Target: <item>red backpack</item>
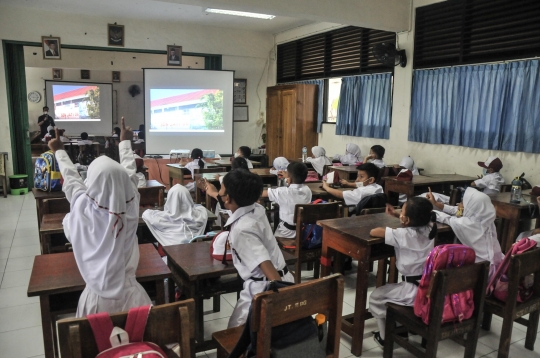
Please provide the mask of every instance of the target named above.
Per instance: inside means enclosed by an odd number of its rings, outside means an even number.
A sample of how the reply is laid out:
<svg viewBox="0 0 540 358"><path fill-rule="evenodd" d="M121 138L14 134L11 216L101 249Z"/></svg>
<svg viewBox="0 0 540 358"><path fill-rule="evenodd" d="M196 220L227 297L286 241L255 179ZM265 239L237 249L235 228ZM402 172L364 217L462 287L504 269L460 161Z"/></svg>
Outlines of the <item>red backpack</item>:
<svg viewBox="0 0 540 358"><path fill-rule="evenodd" d="M422 278L420 281L414 307L414 312L425 324L429 324L429 320L431 304L431 298L427 296L429 289L431 280L433 276L433 271L458 267L470 264L474 264L476 257L474 250L464 245L454 244L436 246L430 253L426 261ZM474 310L473 290L468 290L445 297L443 314L441 323L460 321L471 318Z"/></svg>
<svg viewBox="0 0 540 358"><path fill-rule="evenodd" d="M143 358L166 358L167 356L159 346L153 343L147 342L143 342L144 331L151 306L147 305L130 309L128 313L125 330L118 327L114 327L109 315L105 312L88 315L87 318L90 324L100 353L95 357L104 358L139 357Z"/></svg>

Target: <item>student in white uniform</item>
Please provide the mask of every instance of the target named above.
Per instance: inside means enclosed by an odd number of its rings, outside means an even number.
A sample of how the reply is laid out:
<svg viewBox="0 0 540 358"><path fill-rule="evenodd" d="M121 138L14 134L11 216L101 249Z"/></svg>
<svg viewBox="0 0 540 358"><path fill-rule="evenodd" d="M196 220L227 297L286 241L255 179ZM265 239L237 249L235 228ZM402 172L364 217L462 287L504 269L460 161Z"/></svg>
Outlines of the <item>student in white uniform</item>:
<svg viewBox="0 0 540 358"><path fill-rule="evenodd" d="M535 228L537 229L527 231L520 233L516 240L516 242L522 239L523 238L531 238L529 239L536 241L539 245L540 243L540 228ZM540 187L536 186L533 189L533 195L535 191L540 191ZM538 206L540 207L540 196L537 196L536 198Z"/></svg>
<svg viewBox="0 0 540 358"><path fill-rule="evenodd" d="M311 203L312 195L310 188L304 184L307 177L308 170L305 164L297 162L288 164L287 171L283 173L288 185L288 186L267 189L263 192L262 197L268 197L271 201L276 202L279 206L279 217L281 221L278 226L275 232L275 237L292 238L296 237L296 226L294 220L295 204L307 204Z"/></svg>
<svg viewBox="0 0 540 358"><path fill-rule="evenodd" d="M202 158L203 158L203 154L202 150L198 148L194 148L191 152L190 159L191 157L191 161L184 165L186 169L189 169L193 179L195 174L195 169L199 169L206 168L206 164ZM191 192L194 192L195 188L195 184L194 182L190 182L185 185L187 189Z"/></svg>
<svg viewBox="0 0 540 358"><path fill-rule="evenodd" d="M489 197L485 194L473 188L467 188L464 194L463 202L456 206L451 206L445 205L436 201L430 191L427 196L437 211L437 221L451 226L454 233L461 243L473 249L476 254L476 262L485 261L490 262L489 277L494 273L504 258L497 236L496 229L494 222L496 215L495 209Z"/></svg>
<svg viewBox="0 0 540 358"><path fill-rule="evenodd" d="M251 154L251 150L249 147L245 146L241 146L237 151L234 155L235 158L241 157L245 159L247 163L248 167L248 169L252 169L253 168L253 164L251 162L248 158L249 158Z"/></svg>
<svg viewBox="0 0 540 358"><path fill-rule="evenodd" d="M419 282L422 276L425 261L434 246L433 239L437 234L436 215L432 211L434 206L425 198L414 197L409 199L404 205L400 213L394 211L393 206L387 206L386 213L400 219L402 228L394 229L389 227L382 227L371 230L370 235L376 237L384 238L386 244L394 247L396 255L396 267L403 276L403 281L395 284L389 284L376 288L372 293L369 299L369 310L377 321L379 332L375 332L374 339L380 346L384 347L386 316L386 303L393 303L405 306L413 306L416 298Z"/></svg>
<svg viewBox="0 0 540 358"><path fill-rule="evenodd" d="M485 162L478 162L478 165L483 168L483 175L478 177L478 179L472 182L471 185L472 186L482 190L485 194L492 194L499 193L501 187L505 182L503 177L500 173L500 171L503 167L502 161L497 157L490 156Z"/></svg>
<svg viewBox="0 0 540 358"><path fill-rule="evenodd" d="M71 209L63 221L64 232L71 243L78 268L86 284L85 288L79 300L76 317L83 317L89 314L100 312L114 313L128 310L133 307L151 304L151 300L136 279L135 275L139 260L139 251L136 234L139 218L139 206L140 196L136 187L135 162L131 148L132 130L125 127L122 117L121 143L119 144L121 164L105 156L99 158L92 162L88 169L85 185L59 140L52 140L49 144L50 149L55 153L64 182L62 189L65 193Z"/></svg>
<svg viewBox="0 0 540 358"><path fill-rule="evenodd" d="M289 162L286 158L282 157L276 157L273 162L273 167L270 169L270 173L278 175L280 171L281 172L286 171L289 164Z"/></svg>
<svg viewBox="0 0 540 358"><path fill-rule="evenodd" d="M356 163L358 163L362 162L361 151L357 144L349 143L346 146L346 154L342 156L343 155L336 154L333 158L334 160L338 160L343 164L352 165L356 165Z"/></svg>
<svg viewBox="0 0 540 358"><path fill-rule="evenodd" d="M403 157L399 164L398 168L401 168L401 170L402 171L398 172L398 175L408 170L412 173L413 177L419 175L419 172L417 166L416 167L414 160L409 156L405 156L407 157ZM400 194L399 197L399 203L402 204L406 202L407 200L407 195L405 194Z"/></svg>
<svg viewBox="0 0 540 358"><path fill-rule="evenodd" d="M226 224L230 228L229 243L232 250L233 263L240 276L244 281L243 289L228 323L229 328L239 326L245 323L252 300L255 295L265 290L269 280L281 280L294 283L294 278L287 268L285 261L272 232L270 225L267 219L264 207L256 203L262 193L263 187L262 179L257 175L243 169L236 169L225 176L218 194L218 199L222 207L230 210L231 214ZM206 192L215 192L216 188L209 182L206 187Z"/></svg>
<svg viewBox="0 0 540 358"><path fill-rule="evenodd" d="M357 180L353 183L349 183L345 181L342 182L342 186L356 187L356 189L349 191L341 191L330 187L324 180L322 184L323 189L336 198L344 199L346 206L355 206L365 197L376 194L383 193L383 189L380 185L376 184L379 178L379 169L373 163L365 163L357 167Z"/></svg>
<svg viewBox="0 0 540 358"><path fill-rule="evenodd" d="M55 138L55 132L54 128L52 128L52 126L47 127L53 129L48 130L48 132L42 139L43 142L46 143L50 141L51 139Z"/></svg>
<svg viewBox="0 0 540 358"><path fill-rule="evenodd" d="M144 163L143 159L139 156L140 155L134 154L134 156L136 164L136 174L135 174L138 180L137 185L138 188L143 188L147 186L147 181L145 176L143 172L142 172L144 164Z"/></svg>
<svg viewBox="0 0 540 358"><path fill-rule="evenodd" d="M313 158L309 157L306 162L310 162L317 173L321 176L323 175L324 166L327 165L331 165L331 163L330 159L326 156L326 152L324 148L319 146L315 146L311 149L313 156Z"/></svg>
<svg viewBox="0 0 540 358"><path fill-rule="evenodd" d="M68 137L64 136L65 130L61 129L60 128L59 133L60 137L59 137L62 142L64 143L71 142L71 141Z"/></svg>
<svg viewBox="0 0 540 358"><path fill-rule="evenodd" d="M82 132L80 135L81 139L77 141L77 143L79 146L86 145L92 145L93 143L93 141L89 140L88 137L89 137L87 132Z"/></svg>
<svg viewBox="0 0 540 358"><path fill-rule="evenodd" d="M138 137L136 141L134 141L134 144L140 144L145 142L145 136L144 131L143 131L139 132L139 133Z"/></svg>
<svg viewBox="0 0 540 358"><path fill-rule="evenodd" d="M380 145L375 145L370 148L370 151L369 155L364 158L364 163L371 163L375 164L378 168L384 168L386 165L384 161L382 160L384 156L385 152L385 148Z"/></svg>

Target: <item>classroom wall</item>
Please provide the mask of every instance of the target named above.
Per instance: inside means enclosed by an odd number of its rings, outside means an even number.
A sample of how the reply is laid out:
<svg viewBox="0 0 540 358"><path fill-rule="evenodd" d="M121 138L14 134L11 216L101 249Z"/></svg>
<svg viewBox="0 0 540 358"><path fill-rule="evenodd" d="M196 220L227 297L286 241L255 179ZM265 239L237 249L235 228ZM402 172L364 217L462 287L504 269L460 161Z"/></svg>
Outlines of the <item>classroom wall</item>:
<svg viewBox="0 0 540 358"><path fill-rule="evenodd" d="M386 148L386 154L384 159L387 164L397 164L403 156L410 155L419 167L425 168L425 173L454 173L472 176L481 175L481 168L477 165L477 161L484 161L489 156L498 156L502 161L505 167L500 171L508 184L515 176L525 172L528 180L534 185L540 185L540 154L536 154L517 152L493 151L449 145L436 145L413 142L408 141L412 79L413 72L412 65L414 42L414 31L398 33L398 44L401 49L405 49L408 59L406 68L396 67L394 74L394 83L392 121L389 140L335 135L335 124L323 124L322 132L319 136L319 145L325 148L328 156L332 156L337 153L344 154L346 143L354 143L360 146L363 155L368 155L371 145L380 144ZM302 28L276 35L276 44L289 41L301 37ZM414 7L440 2L431 0L414 0ZM324 27L317 29L312 26L306 28L306 36L323 30ZM274 82L275 80L275 62L272 66ZM330 24L326 28L333 28Z"/></svg>
<svg viewBox="0 0 540 358"><path fill-rule="evenodd" d="M248 83L247 98L249 109L249 123L235 123L234 146L246 145L255 147L261 144L259 139L260 129L255 123L261 112L265 112L266 74L267 59L275 41L272 35L256 32L172 22L151 21L136 19L106 18L57 12L15 8L0 5L0 39L39 42L42 36L60 36L62 44L107 47L107 24L116 22L125 26L125 47L133 49L166 50L167 45L175 44L183 46L183 52L218 54L222 54L222 69L236 71L235 78L246 78ZM5 75L4 69L0 72L0 151L9 152L8 175L12 174L10 130L9 125ZM4 68L4 54L0 51L0 68ZM257 94L261 97L260 105Z"/></svg>

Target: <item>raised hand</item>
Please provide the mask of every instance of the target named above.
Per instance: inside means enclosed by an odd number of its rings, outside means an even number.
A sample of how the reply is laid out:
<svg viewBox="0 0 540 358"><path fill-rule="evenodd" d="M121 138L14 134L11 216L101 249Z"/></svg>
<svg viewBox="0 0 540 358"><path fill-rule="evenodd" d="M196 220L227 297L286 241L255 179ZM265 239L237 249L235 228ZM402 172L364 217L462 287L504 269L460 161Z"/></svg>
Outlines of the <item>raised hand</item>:
<svg viewBox="0 0 540 358"><path fill-rule="evenodd" d="M128 140L131 141L133 140L133 132L131 128L132 127L126 127L125 125L125 121L124 117L121 117L121 126L120 141Z"/></svg>
<svg viewBox="0 0 540 358"><path fill-rule="evenodd" d="M428 187L429 192L426 194L426 198L433 204L437 203L436 202L434 195L433 195L430 187Z"/></svg>
<svg viewBox="0 0 540 358"><path fill-rule="evenodd" d="M56 153L57 150L63 150L64 148L64 146L60 139L60 135L59 130L58 128L55 128L55 138L50 140L48 143L48 145L51 151L53 151L53 153Z"/></svg>
<svg viewBox="0 0 540 358"><path fill-rule="evenodd" d="M396 213L394 207L390 204L386 204L386 214L388 214L388 215L396 217ZM398 214L397 216L399 216Z"/></svg>

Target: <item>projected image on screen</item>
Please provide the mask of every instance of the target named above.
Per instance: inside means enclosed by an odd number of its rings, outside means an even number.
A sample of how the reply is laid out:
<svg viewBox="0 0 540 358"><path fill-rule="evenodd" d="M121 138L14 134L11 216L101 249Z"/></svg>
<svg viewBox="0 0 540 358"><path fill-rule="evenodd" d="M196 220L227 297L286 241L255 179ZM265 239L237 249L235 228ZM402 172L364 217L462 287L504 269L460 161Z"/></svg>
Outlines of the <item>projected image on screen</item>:
<svg viewBox="0 0 540 358"><path fill-rule="evenodd" d="M224 132L223 115L223 91L218 89L150 89L150 132Z"/></svg>
<svg viewBox="0 0 540 358"><path fill-rule="evenodd" d="M54 117L55 121L75 121L79 120L88 121L101 121L100 110L100 92L98 86L90 85L52 85L54 104Z"/></svg>

